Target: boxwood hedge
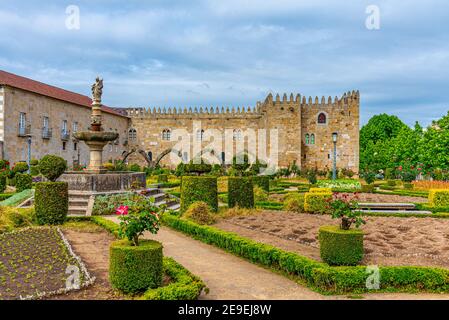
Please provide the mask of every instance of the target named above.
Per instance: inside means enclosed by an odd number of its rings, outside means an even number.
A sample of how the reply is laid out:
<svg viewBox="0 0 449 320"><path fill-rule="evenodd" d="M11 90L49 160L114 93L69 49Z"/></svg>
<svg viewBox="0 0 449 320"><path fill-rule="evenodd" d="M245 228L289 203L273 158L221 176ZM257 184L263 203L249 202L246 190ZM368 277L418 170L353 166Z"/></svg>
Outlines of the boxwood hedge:
<svg viewBox="0 0 449 320"><path fill-rule="evenodd" d="M156 241L150 240L141 240L138 246L132 246L128 240L119 240L112 243L110 247L110 255L109 278L112 286L116 289L128 294L132 294L142 292L150 288L156 288L161 286L162 282L163 266L162 261L163 257L162 250L162 244Z"/></svg>
<svg viewBox="0 0 449 320"><path fill-rule="evenodd" d="M28 189L32 189L32 176L29 174L24 174L26 173L20 174L20 173L16 175L16 188L17 192L21 192Z"/></svg>
<svg viewBox="0 0 449 320"><path fill-rule="evenodd" d="M270 178L267 176L255 176L251 179L253 179L253 184L262 188L264 191L269 192L270 190Z"/></svg>
<svg viewBox="0 0 449 320"><path fill-rule="evenodd" d="M35 207L37 222L41 225L47 225L45 224L54 225L63 224L67 217L68 209L68 184L65 182L41 182L36 184L35 199Z"/></svg>
<svg viewBox="0 0 449 320"><path fill-rule="evenodd" d="M4 174L0 174L0 193L2 193L6 190L7 184L7 176Z"/></svg>
<svg viewBox="0 0 449 320"><path fill-rule="evenodd" d="M171 258L167 258L163 257L163 268L164 274L170 277L172 281L169 285L153 289L148 289L143 296L142 299L147 300L195 300L198 298L205 286L204 282L199 278L191 273L181 265Z"/></svg>
<svg viewBox="0 0 449 320"><path fill-rule="evenodd" d="M237 206L241 208L254 208L254 198L253 181L251 177L228 177L228 207L231 208Z"/></svg>
<svg viewBox="0 0 449 320"><path fill-rule="evenodd" d="M337 226L322 226L319 230L320 256L322 260L330 265L342 266L343 265L347 266L356 265L362 260L364 251L363 246L363 232L358 229L342 230Z"/></svg>
<svg viewBox="0 0 449 320"><path fill-rule="evenodd" d="M405 292L410 291L449 292L449 270L440 268L426 267L413 267L405 266L379 267L380 281L380 290L371 290L367 288L366 284L371 274L365 266L357 266L335 267L304 257L292 252L288 252L278 248L242 237L234 233L226 232L210 226L201 226L189 221L181 220L173 216L165 215L163 221L165 225L189 235L205 243L214 245L227 251L256 263L270 267L298 277L311 287L324 293L335 294L388 291Z"/></svg>
<svg viewBox="0 0 449 320"><path fill-rule="evenodd" d="M200 201L206 203L210 206L212 211L218 211L217 182L217 177L190 176L183 176L181 182L181 211L184 212L189 208L192 203Z"/></svg>

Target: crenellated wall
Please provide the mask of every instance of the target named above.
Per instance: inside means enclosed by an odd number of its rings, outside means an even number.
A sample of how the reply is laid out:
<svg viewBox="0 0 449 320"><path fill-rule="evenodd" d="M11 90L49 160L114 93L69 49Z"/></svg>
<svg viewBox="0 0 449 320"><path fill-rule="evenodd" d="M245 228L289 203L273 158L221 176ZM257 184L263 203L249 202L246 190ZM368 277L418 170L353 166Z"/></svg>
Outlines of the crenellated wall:
<svg viewBox="0 0 449 320"><path fill-rule="evenodd" d="M359 108L360 98L359 91L347 92L340 98L323 98L302 97L298 94L268 95L263 102L257 102L255 107L228 107L166 108L126 108L127 115L131 118L131 129L135 129L137 133L137 140L129 141L130 147L152 153L153 158L175 145L177 141L167 141L162 139L163 130L186 129L189 133L192 144L195 138L196 123L201 122L201 130L216 129L225 134L225 131L234 130L241 131L245 142L245 132L249 129L257 130L265 129L267 133L267 146L265 151L268 156L275 148L272 144L276 142L270 139L270 131L277 132L278 139L277 158L281 167L285 167L294 163L303 168L312 168L323 169L332 167L332 132L339 132L337 162L338 168L347 168L358 172L359 150ZM236 152L236 140L230 151L223 145L217 157L221 158L221 152L225 152L225 159L229 161ZM128 161L144 164L144 159L135 153ZM321 112L326 115L326 124L318 124L318 116ZM315 144L306 144L306 134L315 136ZM167 157L161 164L174 166ZM204 147L208 145L210 141L206 139L200 144ZM194 151L191 147L190 158L194 155ZM256 153L260 152L258 143Z"/></svg>

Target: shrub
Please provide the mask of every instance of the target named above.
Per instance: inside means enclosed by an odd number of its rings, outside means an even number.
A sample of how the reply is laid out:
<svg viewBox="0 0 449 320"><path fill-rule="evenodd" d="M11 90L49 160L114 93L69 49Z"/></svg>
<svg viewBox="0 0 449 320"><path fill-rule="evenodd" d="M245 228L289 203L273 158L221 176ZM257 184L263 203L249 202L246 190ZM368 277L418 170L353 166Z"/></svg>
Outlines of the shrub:
<svg viewBox="0 0 449 320"><path fill-rule="evenodd" d="M160 183L167 183L168 181L168 175L166 174L160 174L159 176L158 174L158 178L157 182Z"/></svg>
<svg viewBox="0 0 449 320"><path fill-rule="evenodd" d="M5 160L0 160L0 170L9 169L10 165L9 161Z"/></svg>
<svg viewBox="0 0 449 320"><path fill-rule="evenodd" d="M214 223L215 222L215 218L211 212L208 204L204 202L194 202L196 203L192 203L185 213L182 214L182 218L185 219L191 220L201 225L209 225Z"/></svg>
<svg viewBox="0 0 449 320"><path fill-rule="evenodd" d="M114 171L115 169L115 165L113 163L109 162L105 163L104 162L103 167L108 171Z"/></svg>
<svg viewBox="0 0 449 320"><path fill-rule="evenodd" d="M387 183L387 185L392 187L396 186L396 181L394 180L388 180Z"/></svg>
<svg viewBox="0 0 449 320"><path fill-rule="evenodd" d="M131 164L128 168L129 171L138 172L142 172L142 168L137 164Z"/></svg>
<svg viewBox="0 0 449 320"><path fill-rule="evenodd" d="M328 188L334 190L354 191L357 191L361 189L361 183L357 180L344 179L340 179L338 180L321 180L317 182L317 186L321 188Z"/></svg>
<svg viewBox="0 0 449 320"><path fill-rule="evenodd" d="M339 194L334 194L333 199L329 202L329 206L331 210L332 218L335 219L341 219L340 228L343 230L349 230L352 224L355 224L356 228L358 228L365 223L361 216L361 212L357 210L358 208L357 195Z"/></svg>
<svg viewBox="0 0 449 320"><path fill-rule="evenodd" d="M38 166L39 162L39 160L35 159L31 159L30 164L30 166Z"/></svg>
<svg viewBox="0 0 449 320"><path fill-rule="evenodd" d="M406 171L401 174L401 180L404 182L410 183L414 181L416 178L416 173L408 171Z"/></svg>
<svg viewBox="0 0 449 320"><path fill-rule="evenodd" d="M332 189L330 188L326 188L322 187L324 188L310 188L309 191L311 193L332 193Z"/></svg>
<svg viewBox="0 0 449 320"><path fill-rule="evenodd" d="M7 184L7 178L5 174L0 174L0 193L2 193L6 190Z"/></svg>
<svg viewBox="0 0 449 320"><path fill-rule="evenodd" d="M165 275L169 276L172 281L168 286L165 286L154 289L150 289L146 291L142 298L145 300L196 300L199 296L205 286L204 282L199 278L191 273L181 265L171 258L167 258L163 257L163 270Z"/></svg>
<svg viewBox="0 0 449 320"><path fill-rule="evenodd" d="M205 164L201 158L201 160L197 159L196 161L191 159L190 163L184 165L184 172L189 173L194 173L199 175L211 172L212 168L212 165L206 163Z"/></svg>
<svg viewBox="0 0 449 320"><path fill-rule="evenodd" d="M370 171L363 173L363 177L365 181L368 185L370 185L374 183L376 178L376 174L374 172Z"/></svg>
<svg viewBox="0 0 449 320"><path fill-rule="evenodd" d="M52 155L45 155L41 160L39 165L41 174L49 180L52 181L56 181L64 172L67 168L67 161L62 158L58 156Z"/></svg>
<svg viewBox="0 0 449 320"><path fill-rule="evenodd" d="M12 171L13 175L15 176L17 174L27 172L29 168L27 163L25 162L18 162L13 166Z"/></svg>
<svg viewBox="0 0 449 320"><path fill-rule="evenodd" d="M413 185L412 183L404 182L403 185L404 189L408 190L412 190L413 189Z"/></svg>
<svg viewBox="0 0 449 320"><path fill-rule="evenodd" d="M253 190L254 194L254 201L257 202L263 202L268 201L268 194L265 190L258 186L255 186Z"/></svg>
<svg viewBox="0 0 449 320"><path fill-rule="evenodd" d="M307 212L312 213L318 213L323 214L330 213L329 207L327 202L332 198L332 193L312 193L310 192L305 194L304 206L304 210Z"/></svg>
<svg viewBox="0 0 449 320"><path fill-rule="evenodd" d="M304 194L296 193L293 193L289 194L285 197L284 202L283 209L287 211L291 211L293 212L300 213L304 212Z"/></svg>
<svg viewBox="0 0 449 320"><path fill-rule="evenodd" d="M267 192L271 191L270 190L270 178L267 176L255 176L252 178L255 186L259 186L260 187Z"/></svg>
<svg viewBox="0 0 449 320"><path fill-rule="evenodd" d="M320 255L323 260L330 265L342 266L346 265L347 266L359 264L363 257L363 231L355 229L347 230L342 230L337 226L322 226L319 230Z"/></svg>
<svg viewBox="0 0 449 320"><path fill-rule="evenodd" d="M395 169L391 168L387 168L385 171L385 178L391 180L395 178Z"/></svg>
<svg viewBox="0 0 449 320"><path fill-rule="evenodd" d="M36 216L38 224L43 225L47 224L54 225L62 224L66 219L68 211L68 184L65 182L41 182L36 184L35 199L35 206Z"/></svg>
<svg viewBox="0 0 449 320"><path fill-rule="evenodd" d="M184 212L189 208L192 203L200 201L207 203L210 207L212 211L216 212L218 211L217 182L217 177L190 176L183 176L181 182L181 211Z"/></svg>
<svg viewBox="0 0 449 320"><path fill-rule="evenodd" d="M364 193L370 193L374 192L375 186L372 184L368 184L370 185L362 185L362 187L361 191Z"/></svg>
<svg viewBox="0 0 449 320"><path fill-rule="evenodd" d="M315 185L317 182L317 175L316 171L312 170L309 170L307 174L307 178L310 184Z"/></svg>
<svg viewBox="0 0 449 320"><path fill-rule="evenodd" d="M38 165L34 165L36 166L31 166L30 169L30 173L32 176L36 176L40 174L40 170Z"/></svg>
<svg viewBox="0 0 449 320"><path fill-rule="evenodd" d="M143 235L147 231L156 235L160 227L160 216L164 211L165 209L161 207L156 207L154 204L153 199L145 199L142 201L126 201L116 209L116 214L120 216L119 219L120 221L118 234L122 238L126 237L131 244L135 246L139 246L139 237Z"/></svg>
<svg viewBox="0 0 449 320"><path fill-rule="evenodd" d="M437 208L440 207L449 207L449 189L444 190L438 189L434 189L436 190L430 190L429 193L429 202L430 206Z"/></svg>
<svg viewBox="0 0 449 320"><path fill-rule="evenodd" d="M162 281L163 263L162 244L158 242L150 240L142 240L139 246L130 246L128 240L119 240L111 244L110 251L110 255L109 278L112 286L117 289L127 294L133 294L145 291L150 288L156 288L162 285Z"/></svg>
<svg viewBox="0 0 449 320"><path fill-rule="evenodd" d="M228 207L231 208L237 206L241 208L254 208L254 194L253 185L251 177L228 177Z"/></svg>
<svg viewBox="0 0 449 320"><path fill-rule="evenodd" d="M17 192L21 192L28 189L32 189L32 176L29 174L17 174L16 178L16 188Z"/></svg>
<svg viewBox="0 0 449 320"><path fill-rule="evenodd" d="M12 231L17 228L33 226L35 219L34 209L23 209L8 207L0 206L0 233L8 232Z"/></svg>

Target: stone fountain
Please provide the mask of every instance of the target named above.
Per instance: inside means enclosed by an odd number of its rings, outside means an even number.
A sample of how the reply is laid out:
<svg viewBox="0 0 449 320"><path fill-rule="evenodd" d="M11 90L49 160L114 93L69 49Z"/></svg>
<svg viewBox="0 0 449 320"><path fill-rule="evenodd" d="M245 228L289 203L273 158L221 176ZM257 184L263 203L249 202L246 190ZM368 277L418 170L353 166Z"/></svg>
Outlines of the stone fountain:
<svg viewBox="0 0 449 320"><path fill-rule="evenodd" d="M84 142L89 148L90 157L89 164L86 170L81 172L67 172L62 175L59 180L69 183L69 190L74 190L98 193L99 192L120 192L131 188L133 182L137 181L140 187L144 188L146 185L145 173L125 172L109 172L104 168L102 157L104 148L109 142L114 141L119 138L119 134L115 132L108 132L103 130L102 125L102 106L101 101L103 86L103 80L97 77L96 81L92 86L92 107L91 124L89 130L74 133L74 138Z"/></svg>

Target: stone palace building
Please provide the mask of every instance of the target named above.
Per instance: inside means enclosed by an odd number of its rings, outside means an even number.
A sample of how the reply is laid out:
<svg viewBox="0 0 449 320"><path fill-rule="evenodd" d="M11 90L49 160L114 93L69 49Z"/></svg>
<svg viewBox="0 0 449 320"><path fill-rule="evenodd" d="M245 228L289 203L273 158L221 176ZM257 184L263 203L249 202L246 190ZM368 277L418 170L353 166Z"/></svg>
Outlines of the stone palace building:
<svg viewBox="0 0 449 320"><path fill-rule="evenodd" d="M359 168L359 118L360 96L358 91L353 91L334 98L308 98L297 95L268 95L265 100L252 107L148 108L112 108L104 106L103 126L105 130L119 132L119 138L104 148L103 159L112 160L122 159L142 165L154 165L158 163L173 167L182 161L188 161L196 155L195 143L215 157L217 163L229 163L238 151L237 144L243 145L245 151L256 157L260 155L260 148L264 147L266 156L276 153L277 165L283 168L294 163L301 168L332 169L333 149L332 133L338 133L337 146L337 167L350 169L357 173ZM47 154L56 154L65 158L70 166L78 163L84 166L88 161L87 146L72 137L73 132L87 129L90 119L91 98L0 70L0 157L13 163L28 160L28 143L31 142L31 157L38 159ZM208 133L211 129L225 137L231 134L231 139L224 139L218 146L211 149ZM176 148L180 138L178 130L188 131L186 135L191 142L189 150ZM250 132L256 132L256 148L248 145ZM266 131L266 143L259 135L261 131ZM276 132L276 141L269 136L272 131ZM179 161L173 164L173 152Z"/></svg>

